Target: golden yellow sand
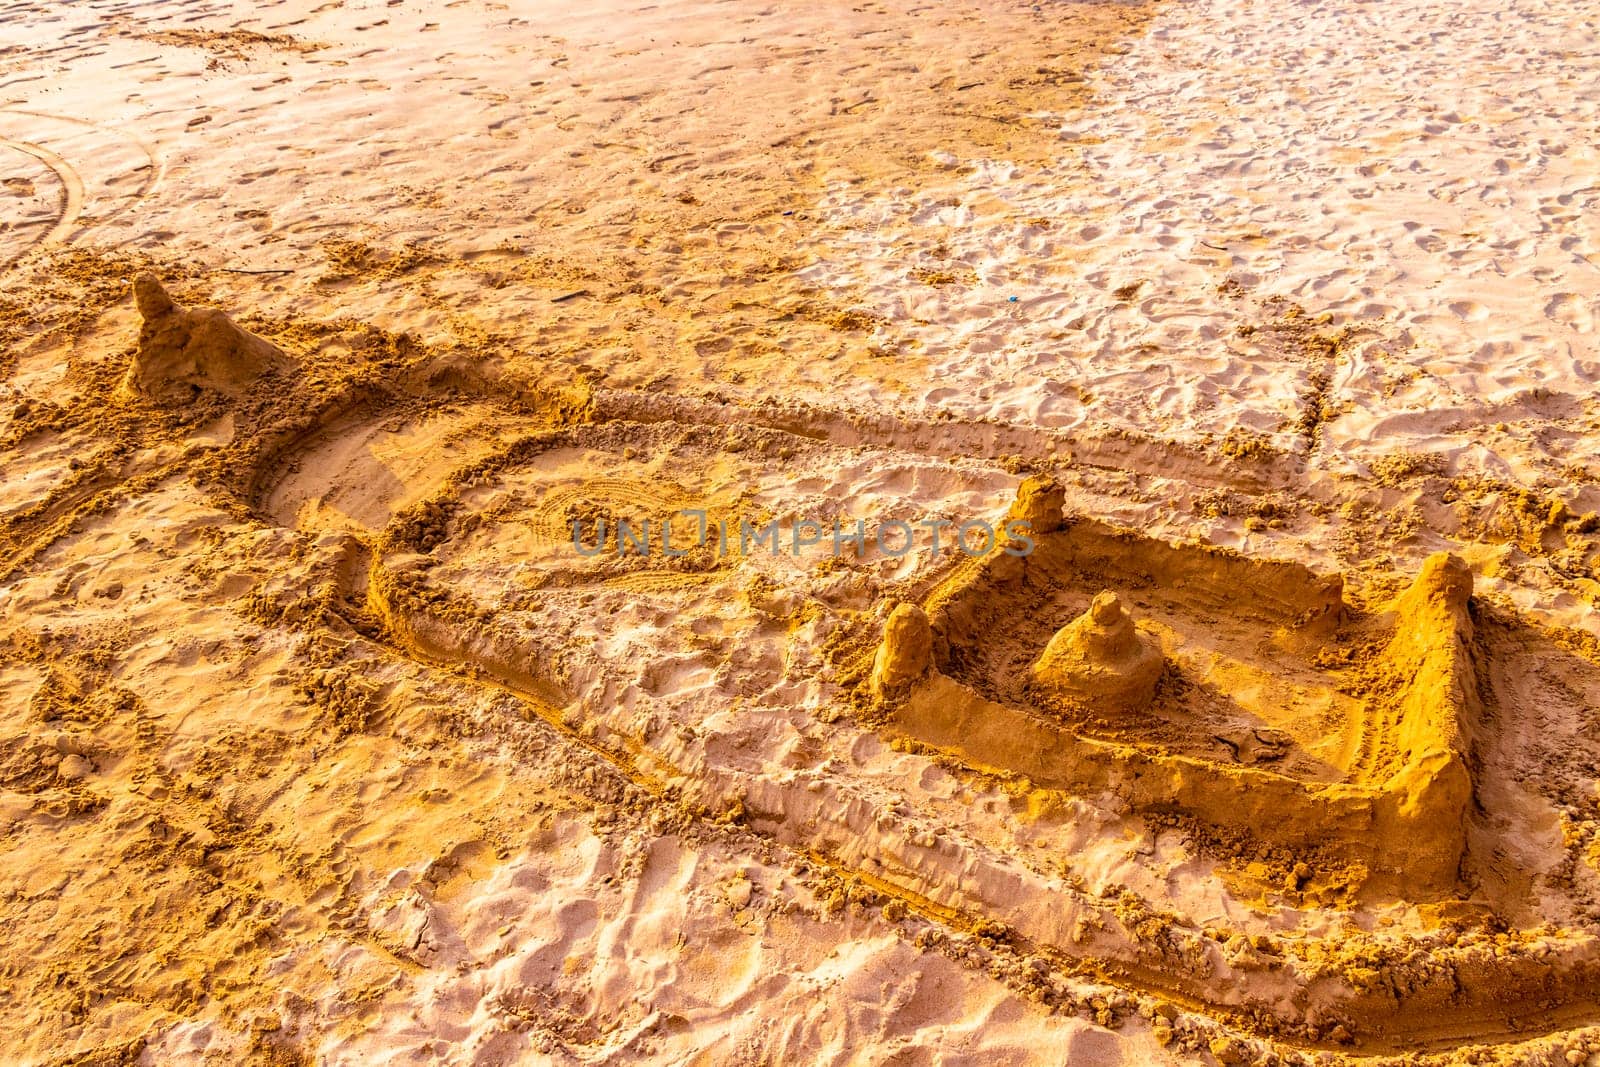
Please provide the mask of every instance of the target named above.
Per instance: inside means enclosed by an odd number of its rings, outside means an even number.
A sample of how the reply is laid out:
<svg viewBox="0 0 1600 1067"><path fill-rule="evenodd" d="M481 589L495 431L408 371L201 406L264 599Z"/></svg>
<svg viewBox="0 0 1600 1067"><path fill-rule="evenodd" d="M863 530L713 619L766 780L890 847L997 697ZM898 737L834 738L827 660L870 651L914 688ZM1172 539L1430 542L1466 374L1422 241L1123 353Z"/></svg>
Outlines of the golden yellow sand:
<svg viewBox="0 0 1600 1067"><path fill-rule="evenodd" d="M188 5L0 4L0 826L0 1058L9 1063L1600 1063L1600 652L1594 332L1594 20L1580 4L1149 3L508 5L481 0ZM852 551L579 554L570 524L673 518L689 508L717 522L1030 520L1037 554Z"/></svg>

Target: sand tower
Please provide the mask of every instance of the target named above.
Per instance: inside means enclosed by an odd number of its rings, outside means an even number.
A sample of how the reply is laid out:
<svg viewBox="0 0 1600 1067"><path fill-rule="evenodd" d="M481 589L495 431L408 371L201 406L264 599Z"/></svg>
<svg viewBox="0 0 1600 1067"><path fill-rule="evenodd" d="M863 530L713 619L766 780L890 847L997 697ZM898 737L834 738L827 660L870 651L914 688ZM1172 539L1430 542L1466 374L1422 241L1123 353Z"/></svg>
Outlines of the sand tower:
<svg viewBox="0 0 1600 1067"><path fill-rule="evenodd" d="M187 400L202 389L237 394L262 374L292 362L281 349L235 325L221 310L203 308L188 310L178 306L154 276L140 273L133 282L134 297L143 320L137 352L124 383L135 392L163 401Z"/></svg>
<svg viewBox="0 0 1600 1067"><path fill-rule="evenodd" d="M1007 516L1008 520L1019 520L1028 522L1031 533L1036 535L1058 531L1066 525L1064 510L1065 491L1056 481L1044 475L1031 475L1019 485L1016 498L1008 510Z"/></svg>
<svg viewBox="0 0 1600 1067"><path fill-rule="evenodd" d="M1095 597L1088 610L1057 632L1030 670L1030 687L1036 694L1053 703L1102 712L1121 713L1137 711L1149 705L1164 668L1164 656L1155 638L1139 630L1114 593L1102 592Z"/></svg>
<svg viewBox="0 0 1600 1067"><path fill-rule="evenodd" d="M906 689L926 672L932 661L932 631L927 617L922 608L912 604L902 603L895 608L886 622L883 640L875 656L871 678L872 692L880 698L892 697Z"/></svg>

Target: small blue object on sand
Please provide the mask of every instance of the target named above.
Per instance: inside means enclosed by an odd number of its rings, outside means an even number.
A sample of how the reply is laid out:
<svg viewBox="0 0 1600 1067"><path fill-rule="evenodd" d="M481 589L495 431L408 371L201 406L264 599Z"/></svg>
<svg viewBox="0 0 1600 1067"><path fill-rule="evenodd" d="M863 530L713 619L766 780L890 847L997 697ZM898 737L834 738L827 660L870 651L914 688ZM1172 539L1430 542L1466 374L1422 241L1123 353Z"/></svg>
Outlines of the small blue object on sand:
<svg viewBox="0 0 1600 1067"><path fill-rule="evenodd" d="M1014 303L1018 302L1018 297L1014 295L1008 297L1008 302Z"/></svg>

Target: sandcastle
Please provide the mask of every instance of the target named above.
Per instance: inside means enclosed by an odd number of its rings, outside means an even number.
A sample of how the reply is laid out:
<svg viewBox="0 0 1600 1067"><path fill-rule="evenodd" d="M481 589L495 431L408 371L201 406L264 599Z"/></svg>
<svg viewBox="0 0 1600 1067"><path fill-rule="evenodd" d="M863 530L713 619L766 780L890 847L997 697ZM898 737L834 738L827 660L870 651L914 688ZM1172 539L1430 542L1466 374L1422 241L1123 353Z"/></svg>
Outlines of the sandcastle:
<svg viewBox="0 0 1600 1067"><path fill-rule="evenodd" d="M133 280L133 291L142 322L137 352L125 378L126 388L162 402L185 401L204 389L235 395L261 376L291 363L290 357L277 347L239 327L223 311L207 308L185 309L177 305L156 277L142 273Z"/></svg>
<svg viewBox="0 0 1600 1067"><path fill-rule="evenodd" d="M475 451L454 461L484 478L444 478L445 467L416 467L439 474L439 496L399 511L379 535L321 542L335 610L362 609L388 653L502 697L573 745L610 762L636 785L789 846L962 927L996 922L1032 944L1230 1012L1244 1005L1315 1035L1337 1025L1364 1036L1437 1014L1459 1020L1480 1007L1460 1001L1455 971L1440 966L1397 998L1387 984L1354 987L1292 952L1240 954L1249 934L1297 909L1410 899L1461 915L1475 905L1443 900L1473 882L1479 851L1458 883L1474 786L1468 758L1486 759L1496 737L1479 742L1475 655L1495 655L1475 634L1469 571L1449 555L1432 558L1409 589L1386 604L1345 598L1341 577L1196 544L1172 544L1065 512L1063 491L1044 477L1026 480L1007 518L1026 519L1036 549L1024 557L996 552L938 573L908 600L878 604L879 643L841 645L866 698L861 725L893 743L888 775L850 759L819 766L811 748L789 753L809 765L803 775L771 779L748 756L762 725L743 733L656 728L613 699L615 684L658 685L676 645L654 648L655 661L604 662L562 633L551 608L621 595L674 621L713 602L700 591L724 580L755 623L739 640L772 638L799 614L788 590L731 568L703 575L645 569L654 561L630 556L631 568L592 569L571 550L566 519L574 504L632 507L674 491L623 450L641 440L637 423L554 429L485 463ZM1094 823L1154 842L1158 854L1127 852L1126 862L1158 877L1174 863L1199 868L1230 892L1265 892L1266 920L1245 908L1227 936L1181 918L1152 938L1145 917L1172 898L1092 895L1056 873L1076 870L1074 808L1055 789L1083 798ZM539 587L540 609L521 598L488 599L472 581L511 547L557 576ZM366 442L413 432L378 404L309 441L313 450L352 440L392 461L399 450ZM988 804L940 804L936 791L982 776L902 775L930 757L936 766L997 772L1011 815ZM1542 960L1514 979L1498 973L1485 1000L1566 998ZM1023 838L1063 846L1053 862L1024 865L990 844ZM279 457L274 472L360 478L362 471ZM745 451L753 478L785 486L793 474ZM721 430L695 432L701 456L729 439ZM263 508L286 523L306 518L294 509ZM1120 825L1127 812L1149 817L1145 828ZM1559 980L1581 988L1587 970Z"/></svg>
<svg viewBox="0 0 1600 1067"><path fill-rule="evenodd" d="M1427 896L1448 893L1457 880L1473 791L1468 759L1479 714L1470 614L1471 574L1461 560L1442 554L1429 558L1411 587L1381 610L1350 620L1339 577L1319 575L1299 564L1250 558L1210 546L1164 542L1086 518L1054 517L1061 493L1042 478L1025 482L1009 514L1038 522L1035 552L1022 559L995 551L938 585L919 606L901 605L891 617L871 675L874 696L893 705L888 729L978 766L1023 774L1042 785L1090 794L1113 794L1133 810L1188 819L1224 831L1224 838L1315 852L1360 871L1374 890ZM931 661L917 670L924 625Z"/></svg>

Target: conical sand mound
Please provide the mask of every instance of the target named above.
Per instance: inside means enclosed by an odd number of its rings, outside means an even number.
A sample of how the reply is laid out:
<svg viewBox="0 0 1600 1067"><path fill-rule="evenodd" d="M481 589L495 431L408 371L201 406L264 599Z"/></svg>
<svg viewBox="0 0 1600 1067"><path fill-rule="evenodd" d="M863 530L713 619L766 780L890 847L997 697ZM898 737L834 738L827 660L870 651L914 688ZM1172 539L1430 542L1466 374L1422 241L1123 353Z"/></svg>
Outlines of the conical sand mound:
<svg viewBox="0 0 1600 1067"><path fill-rule="evenodd" d="M1157 640L1139 631L1114 593L1103 592L1095 597L1088 611L1061 629L1052 639L1031 670L1033 692L1052 702L1098 712L1128 712L1142 709L1150 703L1163 670L1164 657Z"/></svg>
<svg viewBox="0 0 1600 1067"><path fill-rule="evenodd" d="M142 274L134 279L134 296L143 319L138 350L125 382L130 389L163 402L186 400L205 389L236 395L263 374L289 363L291 359L277 347L235 325L227 315L217 309L185 309L178 306L153 275Z"/></svg>

